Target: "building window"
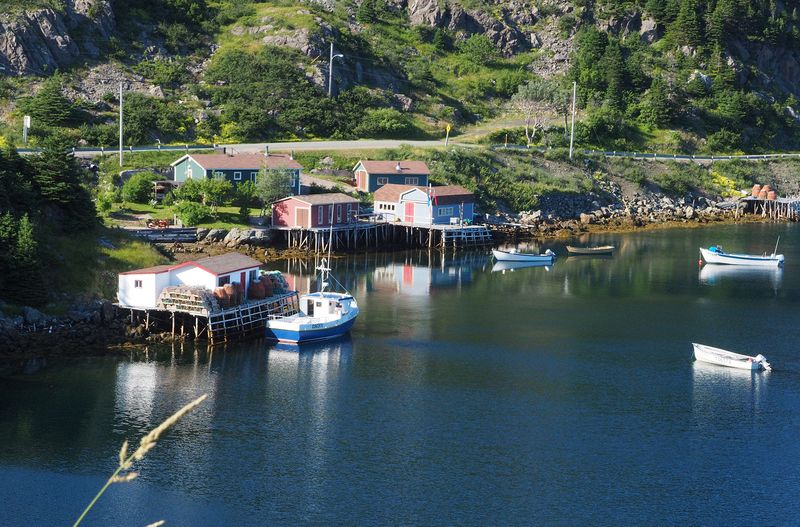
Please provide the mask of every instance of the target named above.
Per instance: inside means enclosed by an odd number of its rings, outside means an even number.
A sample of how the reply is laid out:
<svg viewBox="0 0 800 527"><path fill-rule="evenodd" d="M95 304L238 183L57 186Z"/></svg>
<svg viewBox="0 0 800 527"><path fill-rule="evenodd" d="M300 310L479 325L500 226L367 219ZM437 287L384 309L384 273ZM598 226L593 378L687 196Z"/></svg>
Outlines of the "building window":
<svg viewBox="0 0 800 527"><path fill-rule="evenodd" d="M251 179L254 182L256 182L258 173L254 171L250 173Z"/></svg>
<svg viewBox="0 0 800 527"><path fill-rule="evenodd" d="M419 183L419 178L417 177L406 177L405 180L405 184L408 185L418 185Z"/></svg>
<svg viewBox="0 0 800 527"><path fill-rule="evenodd" d="M337 205L336 208L336 219L337 223L342 221L341 220L342 210L342 205Z"/></svg>
<svg viewBox="0 0 800 527"><path fill-rule="evenodd" d="M452 216L454 211L454 207L440 207L437 213L439 217Z"/></svg>
<svg viewBox="0 0 800 527"><path fill-rule="evenodd" d="M230 283L231 279L230 275L225 275L227 276L222 276L218 278L218 287L224 286L226 284Z"/></svg>
<svg viewBox="0 0 800 527"><path fill-rule="evenodd" d="M189 166L187 170L187 177L188 179L192 179L193 175L193 170L191 166Z"/></svg>
<svg viewBox="0 0 800 527"><path fill-rule="evenodd" d="M347 208L347 218L349 222L352 218L352 205L348 203Z"/></svg>
<svg viewBox="0 0 800 527"><path fill-rule="evenodd" d="M318 224L323 224L324 220L324 206L319 206L318 209Z"/></svg>
<svg viewBox="0 0 800 527"><path fill-rule="evenodd" d="M242 173L240 172L234 172L234 180L237 181L241 181L242 177Z"/></svg>
<svg viewBox="0 0 800 527"><path fill-rule="evenodd" d="M258 278L258 271L256 270L251 270L249 273L249 279L251 282L257 280Z"/></svg>
<svg viewBox="0 0 800 527"><path fill-rule="evenodd" d="M134 280L134 288L142 288L143 286L143 281L141 280Z"/></svg>
<svg viewBox="0 0 800 527"><path fill-rule="evenodd" d="M224 173L221 171L214 171L213 174L215 178L220 178L224 177Z"/></svg>
<svg viewBox="0 0 800 527"><path fill-rule="evenodd" d="M378 185L383 185L388 184L389 180L389 178L387 177L377 177L377 179L376 181Z"/></svg>

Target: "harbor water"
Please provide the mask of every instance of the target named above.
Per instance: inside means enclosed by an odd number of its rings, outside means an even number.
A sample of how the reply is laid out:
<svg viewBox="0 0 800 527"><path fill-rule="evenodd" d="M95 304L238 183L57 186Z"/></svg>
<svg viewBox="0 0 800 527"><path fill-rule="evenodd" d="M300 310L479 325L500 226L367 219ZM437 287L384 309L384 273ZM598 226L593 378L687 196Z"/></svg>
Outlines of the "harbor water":
<svg viewBox="0 0 800 527"><path fill-rule="evenodd" d="M139 526L164 519L168 526L240 525L797 525L800 512L800 225L745 225L601 235L528 246L530 250L552 249L560 256L552 267L496 268L488 253L394 253L336 259L333 272L355 296L362 311L348 339L295 349L251 341L211 350L191 344L135 349L127 356L52 361L38 372L0 380L0 526L71 525L117 465L120 446L126 438L133 443L189 400L207 392L209 399L175 426L138 465L139 476L134 482L112 485L88 516L84 525ZM771 253L778 235L787 266L779 270L698 267L698 246L721 245L729 252ZM767 358L775 371L754 373L694 363L692 341ZM313 287L313 264L277 262L299 289ZM614 257L566 257L566 244L616 245Z"/></svg>

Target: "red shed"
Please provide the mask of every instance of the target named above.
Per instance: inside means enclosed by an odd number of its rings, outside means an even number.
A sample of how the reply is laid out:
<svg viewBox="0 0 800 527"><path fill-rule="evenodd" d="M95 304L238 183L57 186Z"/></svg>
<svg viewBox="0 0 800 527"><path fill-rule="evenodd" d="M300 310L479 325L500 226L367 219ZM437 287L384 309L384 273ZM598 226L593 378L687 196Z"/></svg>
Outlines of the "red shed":
<svg viewBox="0 0 800 527"><path fill-rule="evenodd" d="M330 226L332 216L334 225L346 224L356 221L356 217L359 213L359 203L357 199L342 193L323 193L288 197L277 201L272 204L272 226L277 227L304 228L313 228Z"/></svg>

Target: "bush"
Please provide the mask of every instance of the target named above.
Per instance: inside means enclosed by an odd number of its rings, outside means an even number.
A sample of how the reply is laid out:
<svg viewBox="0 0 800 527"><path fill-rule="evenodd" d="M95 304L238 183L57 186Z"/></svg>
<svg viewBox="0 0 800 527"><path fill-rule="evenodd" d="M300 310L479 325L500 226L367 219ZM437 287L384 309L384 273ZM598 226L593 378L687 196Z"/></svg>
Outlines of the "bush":
<svg viewBox="0 0 800 527"><path fill-rule="evenodd" d="M201 223L211 220L213 216L210 208L202 204L194 202L181 202L174 206L175 213L176 213L183 224L189 226L195 226Z"/></svg>
<svg viewBox="0 0 800 527"><path fill-rule="evenodd" d="M460 45L460 52L466 59L474 64L481 65L486 65L492 62L498 58L499 54L498 50L485 34L474 34Z"/></svg>
<svg viewBox="0 0 800 527"><path fill-rule="evenodd" d="M140 172L131 176L124 184L122 188L122 196L124 201L139 203L148 203L153 194L153 182L161 179L159 176L151 172Z"/></svg>
<svg viewBox="0 0 800 527"><path fill-rule="evenodd" d="M414 127L409 118L405 115L394 109L388 108L376 109L368 110L362 121L354 130L355 134L360 137L378 138L406 137L414 131Z"/></svg>
<svg viewBox="0 0 800 527"><path fill-rule="evenodd" d="M188 179L173 192L176 200L183 201L188 201L201 202L203 195L203 185L202 180Z"/></svg>

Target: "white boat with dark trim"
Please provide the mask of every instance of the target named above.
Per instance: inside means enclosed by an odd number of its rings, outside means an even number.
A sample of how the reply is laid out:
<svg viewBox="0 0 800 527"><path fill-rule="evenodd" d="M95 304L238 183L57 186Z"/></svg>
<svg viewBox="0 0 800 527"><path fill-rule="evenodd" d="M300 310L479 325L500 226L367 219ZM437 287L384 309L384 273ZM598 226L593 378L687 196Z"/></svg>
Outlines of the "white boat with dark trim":
<svg viewBox="0 0 800 527"><path fill-rule="evenodd" d="M350 329L359 313L358 303L348 292L340 293L325 290L328 285L327 280L331 279L330 270L323 259L321 265L316 269L320 271L320 291L299 295L299 311L295 314L288 316L276 316L267 322L266 331L266 338L278 341L297 344L307 342L334 339L345 335Z"/></svg>
<svg viewBox="0 0 800 527"><path fill-rule="evenodd" d="M492 252L496 260L502 262L533 262L545 264L552 264L556 257L555 253L548 249L543 254L525 253L517 252L516 250L504 251L493 248Z"/></svg>
<svg viewBox="0 0 800 527"><path fill-rule="evenodd" d="M746 370L755 371L762 369L769 371L772 368L763 355L750 356L739 354L722 349L696 343L693 343L694 355L696 360L712 364Z"/></svg>
<svg viewBox="0 0 800 527"><path fill-rule="evenodd" d="M784 261L784 254L756 255L729 253L724 252L720 246L712 246L707 249L701 247L700 251L702 258L706 263L713 264L720 264L765 267L779 267L783 265Z"/></svg>
<svg viewBox="0 0 800 527"><path fill-rule="evenodd" d="M566 249L570 255L612 255L614 250L615 250L615 246L611 245L590 247L579 247L566 245Z"/></svg>

